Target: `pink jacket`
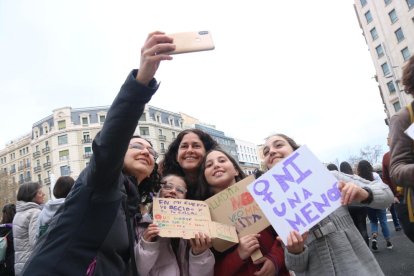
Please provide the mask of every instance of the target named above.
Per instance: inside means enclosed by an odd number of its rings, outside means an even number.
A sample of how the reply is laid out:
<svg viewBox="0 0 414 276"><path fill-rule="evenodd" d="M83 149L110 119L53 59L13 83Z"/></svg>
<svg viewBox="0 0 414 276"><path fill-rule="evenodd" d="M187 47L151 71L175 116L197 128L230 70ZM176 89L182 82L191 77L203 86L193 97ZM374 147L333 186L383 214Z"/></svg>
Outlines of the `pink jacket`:
<svg viewBox="0 0 414 276"><path fill-rule="evenodd" d="M162 238L158 237L156 241L152 242L148 242L143 239L142 234L145 228L138 225L137 229L138 241L135 247L135 255L137 267L139 274L143 276L151 275L166 276L187 276L191 275L208 276L212 276L214 273L214 267L215 261L214 256L210 250L207 250L201 254L197 255L193 255L188 240L180 239L176 258L172 247L170 238Z"/></svg>

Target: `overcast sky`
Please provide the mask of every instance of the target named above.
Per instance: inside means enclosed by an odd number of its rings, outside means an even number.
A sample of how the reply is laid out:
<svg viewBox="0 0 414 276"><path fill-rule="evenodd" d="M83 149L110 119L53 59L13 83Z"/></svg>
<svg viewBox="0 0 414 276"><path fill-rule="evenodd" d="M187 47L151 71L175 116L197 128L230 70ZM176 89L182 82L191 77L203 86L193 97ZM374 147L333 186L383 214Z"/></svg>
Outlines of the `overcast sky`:
<svg viewBox="0 0 414 276"><path fill-rule="evenodd" d="M163 83L149 104L174 112L182 112L214 125L231 137L259 144L270 134L280 132L291 136L301 144L306 144L324 163L337 159L341 161L359 153L359 149L368 145L382 145L384 151L388 150L385 143L388 130L384 122L385 115L377 85L372 78L376 73L355 14L352 0L340 1L271 1L215 1L171 1L167 0L133 1L120 0L112 1L0 0L0 149L5 143L30 131L33 123L51 114L54 109L65 106L76 108L105 105L109 106L130 70L139 66L140 50L149 32L160 30L169 33L188 31L211 30L216 49L212 51L178 55L171 61L162 63L155 77Z"/></svg>

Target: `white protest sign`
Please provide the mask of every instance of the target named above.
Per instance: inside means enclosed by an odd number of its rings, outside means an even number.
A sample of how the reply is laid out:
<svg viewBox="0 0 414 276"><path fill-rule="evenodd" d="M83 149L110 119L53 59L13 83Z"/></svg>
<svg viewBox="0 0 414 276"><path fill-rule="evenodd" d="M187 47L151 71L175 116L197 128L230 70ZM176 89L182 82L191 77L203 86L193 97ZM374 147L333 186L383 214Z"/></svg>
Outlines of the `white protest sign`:
<svg viewBox="0 0 414 276"><path fill-rule="evenodd" d="M247 188L264 213L267 218L277 232L284 243L287 244L287 238L291 230L295 230L302 234L338 208L341 204L341 195L337 187L338 181L327 169L310 151L306 146L302 146L252 183Z"/></svg>
<svg viewBox="0 0 414 276"><path fill-rule="evenodd" d="M414 123L410 125L411 126L407 128L407 129L403 132L407 135L412 139L414 140Z"/></svg>

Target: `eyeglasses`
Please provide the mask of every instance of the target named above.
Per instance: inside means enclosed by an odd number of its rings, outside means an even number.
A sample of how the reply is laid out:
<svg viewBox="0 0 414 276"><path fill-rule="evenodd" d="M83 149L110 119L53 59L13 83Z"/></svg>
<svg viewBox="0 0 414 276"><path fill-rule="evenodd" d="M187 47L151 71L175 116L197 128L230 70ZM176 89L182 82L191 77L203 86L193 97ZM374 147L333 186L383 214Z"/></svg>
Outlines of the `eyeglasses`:
<svg viewBox="0 0 414 276"><path fill-rule="evenodd" d="M143 144L139 143L132 143L134 144L129 144L129 148L132 149L136 149L142 151L146 148L149 153L149 154L153 156L153 157L155 161L158 157L158 154L153 148L144 146Z"/></svg>
<svg viewBox="0 0 414 276"><path fill-rule="evenodd" d="M165 191L170 191L174 189L178 194L185 195L187 191L187 189L183 188L184 187L173 185L175 184L165 182L161 182L160 184L162 189L167 190Z"/></svg>

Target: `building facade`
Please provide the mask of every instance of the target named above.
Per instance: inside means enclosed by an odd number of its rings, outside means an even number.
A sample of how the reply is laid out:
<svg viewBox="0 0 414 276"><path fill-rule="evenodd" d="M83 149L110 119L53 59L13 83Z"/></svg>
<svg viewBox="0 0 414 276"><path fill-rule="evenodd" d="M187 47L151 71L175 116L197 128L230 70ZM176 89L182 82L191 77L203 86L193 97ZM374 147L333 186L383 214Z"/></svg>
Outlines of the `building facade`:
<svg viewBox="0 0 414 276"><path fill-rule="evenodd" d="M235 139L235 141L237 148L237 153L240 167L241 167L246 174L247 175L253 174L255 170L260 168L260 164L259 157L257 150L257 146L253 143L237 139Z"/></svg>
<svg viewBox="0 0 414 276"><path fill-rule="evenodd" d="M376 70L375 78L378 84L380 95L384 104L386 116L385 121L388 126L390 117L411 101L412 97L403 92L401 80L403 67L414 51L414 0L355 0L354 6L359 24L368 47Z"/></svg>

